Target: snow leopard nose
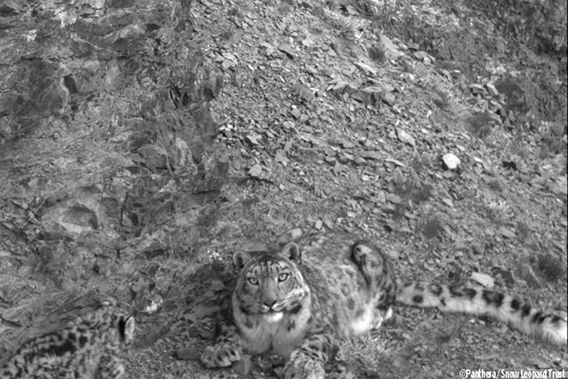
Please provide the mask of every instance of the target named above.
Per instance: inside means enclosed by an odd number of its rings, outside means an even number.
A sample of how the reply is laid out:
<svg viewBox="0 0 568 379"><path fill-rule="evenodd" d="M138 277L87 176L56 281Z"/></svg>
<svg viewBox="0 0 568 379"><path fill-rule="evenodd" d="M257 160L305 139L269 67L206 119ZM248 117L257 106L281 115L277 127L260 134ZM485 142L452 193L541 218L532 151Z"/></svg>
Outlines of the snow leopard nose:
<svg viewBox="0 0 568 379"><path fill-rule="evenodd" d="M276 303L277 301L274 299L267 299L263 301L263 303L264 305L271 309Z"/></svg>

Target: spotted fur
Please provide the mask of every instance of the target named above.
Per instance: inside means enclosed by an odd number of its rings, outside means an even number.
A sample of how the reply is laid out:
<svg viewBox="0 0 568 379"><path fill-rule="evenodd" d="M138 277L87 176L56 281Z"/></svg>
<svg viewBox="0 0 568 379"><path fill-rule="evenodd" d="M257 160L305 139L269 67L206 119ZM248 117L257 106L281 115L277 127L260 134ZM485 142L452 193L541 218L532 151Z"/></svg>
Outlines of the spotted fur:
<svg viewBox="0 0 568 379"><path fill-rule="evenodd" d="M135 324L134 318L127 315L120 310L105 302L98 310L76 319L68 324L65 328L33 339L23 344L0 369L1 379L120 379L124 377L125 368L120 356L133 339Z"/></svg>
<svg viewBox="0 0 568 379"><path fill-rule="evenodd" d="M567 321L565 317L541 311L511 296L482 288L469 288L469 287L433 284L409 283L401 284L397 296L397 303L405 305L429 308L437 308L443 312L457 312L479 316L488 315L525 334L551 342L558 345L566 345L567 339Z"/></svg>
<svg viewBox="0 0 568 379"><path fill-rule="evenodd" d="M443 285L397 282L391 265L376 245L367 241L359 241L352 245L344 235L305 235L299 228L283 234L278 241L279 251L252 254L239 252L234 255L234 263L239 273L237 283L232 295L229 317L221 323L221 333L214 345L207 347L200 359L206 367L225 367L240 359L242 353L257 354L268 352L276 353L287 359L284 369L284 378L321 379L325 377L324 364L333 357L337 340L360 335L377 328L392 315L392 307L395 303L420 307L433 307L445 312L459 312L476 315L488 314L527 334L543 337L551 342L566 345L566 319L538 311L509 296L483 289Z"/></svg>

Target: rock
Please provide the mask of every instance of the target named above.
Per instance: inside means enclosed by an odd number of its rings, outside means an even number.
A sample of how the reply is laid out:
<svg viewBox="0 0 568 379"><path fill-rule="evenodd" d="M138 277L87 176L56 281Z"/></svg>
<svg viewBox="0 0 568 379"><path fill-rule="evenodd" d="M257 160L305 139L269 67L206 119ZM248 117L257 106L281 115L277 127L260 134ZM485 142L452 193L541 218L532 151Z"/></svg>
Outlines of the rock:
<svg viewBox="0 0 568 379"><path fill-rule="evenodd" d="M505 226L503 226L499 228L498 233L502 235L504 237L509 239L513 239L516 237L516 233L510 229Z"/></svg>
<svg viewBox="0 0 568 379"><path fill-rule="evenodd" d="M428 58L428 54L426 52L422 51L415 51L417 52L413 52L413 56L418 60L422 61Z"/></svg>
<svg viewBox="0 0 568 379"><path fill-rule="evenodd" d="M386 162L392 163L396 165L396 166L405 167L407 166L403 163L395 159L390 158L386 158L385 161Z"/></svg>
<svg viewBox="0 0 568 379"><path fill-rule="evenodd" d="M58 226L62 229L71 234L78 235L84 233L94 232L100 228L100 221L97 217L96 212L81 204L68 205L70 206L62 207L55 207L52 209L44 216L43 221L47 224Z"/></svg>
<svg viewBox="0 0 568 379"><path fill-rule="evenodd" d="M301 113L297 108L293 108L290 113L291 113L291 114L295 119L299 119L301 117Z"/></svg>
<svg viewBox="0 0 568 379"><path fill-rule="evenodd" d="M375 151L363 151L361 154L362 157L368 159L377 160L381 160L382 158L381 154L379 152Z"/></svg>
<svg viewBox="0 0 568 379"><path fill-rule="evenodd" d="M280 149L278 150L277 150L274 158L275 162L286 162L288 161L285 150Z"/></svg>
<svg viewBox="0 0 568 379"><path fill-rule="evenodd" d="M384 92L382 95L381 99L388 105L392 106L395 102L396 99L395 98L393 94L389 92Z"/></svg>
<svg viewBox="0 0 568 379"><path fill-rule="evenodd" d="M339 173L347 170L347 166L340 164L342 163L336 162L335 161L334 170L333 168L335 175L339 174Z"/></svg>
<svg viewBox="0 0 568 379"><path fill-rule="evenodd" d="M253 177L260 177L260 176L262 172L262 168L260 165L256 164L249 169L248 174Z"/></svg>
<svg viewBox="0 0 568 379"><path fill-rule="evenodd" d="M492 97L495 97L499 95L499 92L495 86L491 83L487 83L486 86L487 89L489 93Z"/></svg>
<svg viewBox="0 0 568 379"><path fill-rule="evenodd" d="M293 59L295 56L295 52L291 45L287 44L283 43L285 44L280 44L278 47L279 50L284 53L289 57L287 58Z"/></svg>
<svg viewBox="0 0 568 379"><path fill-rule="evenodd" d="M377 70L373 67L370 66L363 62L355 62L354 65L356 66L362 71L366 74L369 74L373 76L377 76Z"/></svg>
<svg viewBox="0 0 568 379"><path fill-rule="evenodd" d="M395 59L402 55L406 55L401 51L400 51L399 47L392 42L388 37L381 33L380 38L380 39L384 53L387 59Z"/></svg>
<svg viewBox="0 0 568 379"><path fill-rule="evenodd" d="M292 88L292 92L297 96L299 100L305 103L307 103L311 102L314 98L314 92L308 87L304 85L298 84L300 85L297 85Z"/></svg>
<svg viewBox="0 0 568 379"><path fill-rule="evenodd" d="M443 203L452 208L454 207L453 201L449 198L443 198L442 201Z"/></svg>
<svg viewBox="0 0 568 379"><path fill-rule="evenodd" d="M225 59L224 61L223 59L222 65L223 71L226 71L230 69L231 68L236 66L236 63L233 61L229 59Z"/></svg>
<svg viewBox="0 0 568 379"><path fill-rule="evenodd" d="M395 262L399 260L400 258L400 252L399 252L395 250L390 249L386 251L387 256L392 260L390 261L395 261Z"/></svg>
<svg viewBox="0 0 568 379"><path fill-rule="evenodd" d="M483 85L474 83L476 84L473 84L469 85L469 89L471 90L473 94L483 94L487 92L483 86Z"/></svg>
<svg viewBox="0 0 568 379"><path fill-rule="evenodd" d="M365 165L366 164L366 160L364 158L360 157L356 157L354 160L354 163L359 166Z"/></svg>
<svg viewBox="0 0 568 379"><path fill-rule="evenodd" d="M472 272L471 277L471 279L477 282L487 288L491 289L494 285L494 281L491 276L482 273L476 272Z"/></svg>
<svg viewBox="0 0 568 379"><path fill-rule="evenodd" d="M287 129L292 129L296 126L295 125L292 121L284 121L282 124L283 127Z"/></svg>
<svg viewBox="0 0 568 379"><path fill-rule="evenodd" d="M341 141L341 144L344 149L350 149L355 147L355 144L350 141L346 140L342 140L344 141Z"/></svg>
<svg viewBox="0 0 568 379"><path fill-rule="evenodd" d="M252 145L258 145L258 143L257 138L260 136L257 136L249 135L245 137L245 138L248 143Z"/></svg>
<svg viewBox="0 0 568 379"><path fill-rule="evenodd" d="M167 151L161 147L154 145L147 144L143 146L138 149L138 152L143 159L143 162L146 167L153 172L155 172L159 169L164 169L168 168L168 165L176 166L175 158L168 155Z"/></svg>
<svg viewBox="0 0 568 379"><path fill-rule="evenodd" d="M446 153L442 158L445 168L449 170L454 170L459 166L461 162L459 158L455 155L451 153Z"/></svg>
<svg viewBox="0 0 568 379"><path fill-rule="evenodd" d="M251 373L252 369L252 365L251 356L249 355L243 355L241 359L233 364L232 367L234 370L244 376L248 376Z"/></svg>
<svg viewBox="0 0 568 379"><path fill-rule="evenodd" d="M396 128L397 136L400 141L404 143L406 143L412 146L415 146L416 144L415 140L413 137L403 130L399 128Z"/></svg>
<svg viewBox="0 0 568 379"><path fill-rule="evenodd" d="M386 195L386 200L394 204L399 204L403 201L402 200L399 195L388 193Z"/></svg>

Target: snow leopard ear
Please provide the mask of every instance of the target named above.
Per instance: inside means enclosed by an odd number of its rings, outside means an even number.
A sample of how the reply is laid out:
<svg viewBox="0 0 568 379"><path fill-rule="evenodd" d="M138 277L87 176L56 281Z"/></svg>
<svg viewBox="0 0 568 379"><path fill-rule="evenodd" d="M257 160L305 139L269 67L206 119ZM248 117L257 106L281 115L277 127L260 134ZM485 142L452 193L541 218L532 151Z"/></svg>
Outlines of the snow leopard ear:
<svg viewBox="0 0 568 379"><path fill-rule="evenodd" d="M297 228L289 230L288 231L279 236L278 240L277 241L277 245L280 249L281 248L290 242L295 242L299 240L304 234L304 231L300 228Z"/></svg>
<svg viewBox="0 0 568 379"><path fill-rule="evenodd" d="M120 335L122 339L126 344L130 344L134 339L135 325L136 325L134 317L128 316L120 316L118 322L118 330Z"/></svg>
<svg viewBox="0 0 568 379"><path fill-rule="evenodd" d="M283 247L280 253L280 255L281 255L290 260L298 265L301 264L301 253L300 249L296 243L292 242L290 242Z"/></svg>
<svg viewBox="0 0 568 379"><path fill-rule="evenodd" d="M251 258L251 257L250 253L243 251L238 251L233 254L233 266L236 271L239 271L243 269L246 264Z"/></svg>

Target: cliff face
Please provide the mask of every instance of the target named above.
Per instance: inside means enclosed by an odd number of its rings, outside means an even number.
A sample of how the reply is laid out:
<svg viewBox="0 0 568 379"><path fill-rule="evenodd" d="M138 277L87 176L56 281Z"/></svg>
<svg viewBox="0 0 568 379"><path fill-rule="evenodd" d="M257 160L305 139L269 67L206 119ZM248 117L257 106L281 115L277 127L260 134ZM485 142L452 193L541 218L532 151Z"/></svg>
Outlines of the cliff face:
<svg viewBox="0 0 568 379"><path fill-rule="evenodd" d="M0 165L3 263L2 274L8 308L2 317L15 325L41 324L44 315L68 302L74 303L86 293L93 297L111 296L142 311L151 304L156 288L150 260L173 256L191 261L205 240L210 239L207 224L200 219L201 212L212 213L211 207L228 175L228 160L222 147L213 142L219 128L209 112L209 103L219 94L223 76L204 61L202 49L193 40L189 4L154 2L83 2L5 2L2 6L0 73L3 91L0 96ZM7 331L3 337L16 343L29 335L16 329ZM175 247L167 245L160 225L170 225L168 238L183 239Z"/></svg>

